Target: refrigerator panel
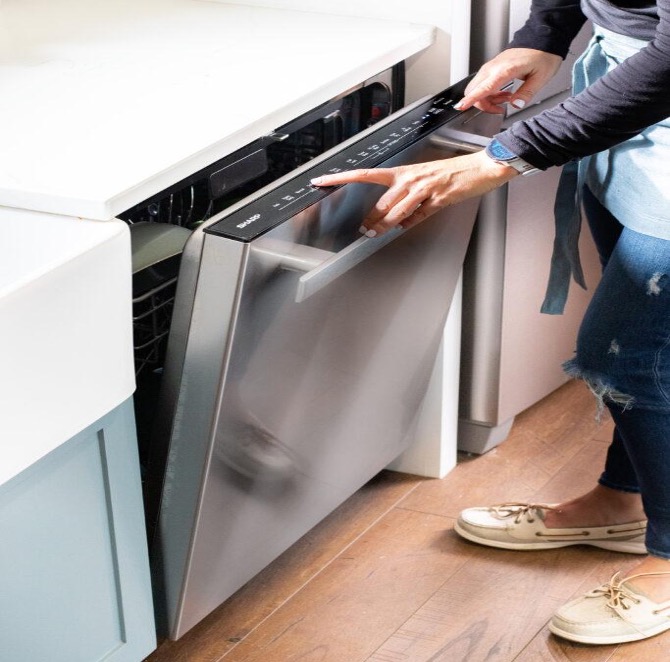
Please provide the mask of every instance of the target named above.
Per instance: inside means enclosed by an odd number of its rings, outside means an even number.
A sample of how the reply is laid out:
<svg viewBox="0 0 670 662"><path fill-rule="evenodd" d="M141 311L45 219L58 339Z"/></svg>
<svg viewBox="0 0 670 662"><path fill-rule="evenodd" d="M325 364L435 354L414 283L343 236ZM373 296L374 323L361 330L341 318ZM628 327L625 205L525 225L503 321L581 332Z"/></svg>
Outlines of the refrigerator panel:
<svg viewBox="0 0 670 662"><path fill-rule="evenodd" d="M464 267L464 298L458 445L460 450L482 454L504 441L517 414L534 404L567 381L561 367L562 362L572 357L579 324L600 276L600 264L588 229L584 225L580 241L581 256L588 288L586 292L573 282L564 315L541 315L540 310L548 278L554 233L553 205L561 169L554 168L528 177L517 177L506 186L483 197ZM525 109L519 118L529 117L556 102L551 99L542 104Z"/></svg>

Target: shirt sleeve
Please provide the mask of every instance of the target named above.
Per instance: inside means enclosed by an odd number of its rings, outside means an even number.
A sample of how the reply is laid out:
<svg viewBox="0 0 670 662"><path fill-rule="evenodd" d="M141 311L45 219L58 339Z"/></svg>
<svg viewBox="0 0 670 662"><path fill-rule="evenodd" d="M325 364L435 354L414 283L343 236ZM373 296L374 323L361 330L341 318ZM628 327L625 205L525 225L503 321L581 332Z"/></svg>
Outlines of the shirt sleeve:
<svg viewBox="0 0 670 662"><path fill-rule="evenodd" d="M565 59L571 43L587 19L581 11L579 0L533 0L529 17L524 26L515 33L511 42L508 47L513 48L531 48L558 55Z"/></svg>
<svg viewBox="0 0 670 662"><path fill-rule="evenodd" d="M642 49L580 93L528 120L517 122L497 137L502 144L528 162L541 169L563 164L573 159L603 151L638 134L646 128L670 116L670 4L670 0L658 0L659 21L654 38Z"/></svg>

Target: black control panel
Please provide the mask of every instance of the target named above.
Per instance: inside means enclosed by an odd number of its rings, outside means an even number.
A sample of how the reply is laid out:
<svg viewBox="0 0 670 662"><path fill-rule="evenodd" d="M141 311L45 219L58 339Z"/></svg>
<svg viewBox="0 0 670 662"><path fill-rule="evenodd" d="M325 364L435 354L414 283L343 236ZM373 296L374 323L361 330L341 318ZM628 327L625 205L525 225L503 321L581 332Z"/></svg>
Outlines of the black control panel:
<svg viewBox="0 0 670 662"><path fill-rule="evenodd" d="M305 171L245 206L231 213L204 230L208 233L244 242L249 242L326 197L339 187L315 187L310 184L310 180L320 175L362 168L376 167L459 115L460 111L454 110L453 105L462 98L468 78L436 95L424 103L408 111L399 111L399 117L317 165Z"/></svg>

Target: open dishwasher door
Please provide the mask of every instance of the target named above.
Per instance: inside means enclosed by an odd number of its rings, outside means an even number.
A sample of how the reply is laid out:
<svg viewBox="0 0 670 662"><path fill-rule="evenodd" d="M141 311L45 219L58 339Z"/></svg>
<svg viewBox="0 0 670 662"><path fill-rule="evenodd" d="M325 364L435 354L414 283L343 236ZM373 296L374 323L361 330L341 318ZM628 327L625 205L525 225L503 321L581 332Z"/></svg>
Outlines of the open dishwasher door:
<svg viewBox="0 0 670 662"><path fill-rule="evenodd" d="M414 228L371 239L360 235L357 228L383 189L370 185L349 185L332 190L310 187L310 179L320 174L359 167L390 166L447 157L480 148L489 140L474 133L492 134L499 119L472 111L460 114L452 105L461 98L465 82L405 109L208 222L190 238L183 257L167 359L161 406L163 456L149 471L164 478L155 524L154 567L161 590L158 600L170 637L179 638L407 448L427 387L477 211L477 199L447 209Z"/></svg>

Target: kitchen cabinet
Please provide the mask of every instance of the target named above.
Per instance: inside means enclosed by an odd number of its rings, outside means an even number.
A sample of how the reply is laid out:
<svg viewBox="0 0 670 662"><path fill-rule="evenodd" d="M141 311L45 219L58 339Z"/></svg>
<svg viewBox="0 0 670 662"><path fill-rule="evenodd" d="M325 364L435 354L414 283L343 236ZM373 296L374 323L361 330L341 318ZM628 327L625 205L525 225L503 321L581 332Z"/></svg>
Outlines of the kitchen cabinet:
<svg viewBox="0 0 670 662"><path fill-rule="evenodd" d="M137 447L131 396L134 388L130 309L130 246L128 229L123 222L83 222L78 219L0 207L0 390L0 648L0 659L10 662L96 662L140 662L155 646L155 633Z"/></svg>
<svg viewBox="0 0 670 662"><path fill-rule="evenodd" d="M0 569L0 657L9 662L35 662L40 659L55 662L139 662L155 648L155 634L132 407L131 401L127 401L0 487Z"/></svg>
<svg viewBox="0 0 670 662"><path fill-rule="evenodd" d="M132 359L130 244L129 230L122 221L88 222L63 216L0 207L0 400L0 485L15 476L129 398L135 387Z"/></svg>

